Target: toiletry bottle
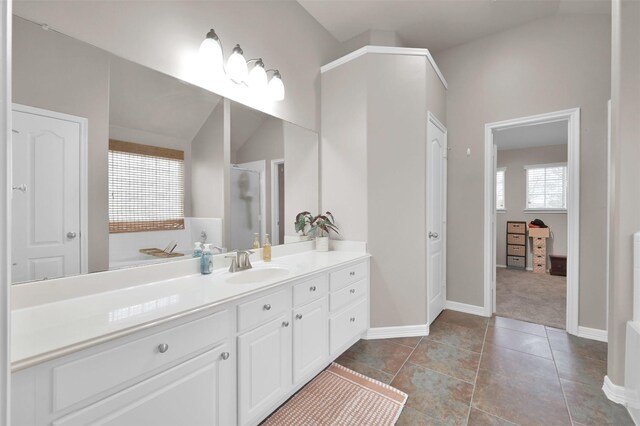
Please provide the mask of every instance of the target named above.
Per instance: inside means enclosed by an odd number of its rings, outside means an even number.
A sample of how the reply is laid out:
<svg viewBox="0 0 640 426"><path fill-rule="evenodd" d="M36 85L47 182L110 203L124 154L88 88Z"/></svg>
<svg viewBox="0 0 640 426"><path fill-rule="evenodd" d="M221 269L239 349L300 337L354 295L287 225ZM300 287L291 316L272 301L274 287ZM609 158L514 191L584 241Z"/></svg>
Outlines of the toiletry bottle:
<svg viewBox="0 0 640 426"><path fill-rule="evenodd" d="M193 257L196 258L201 257L202 255L202 244L199 242L195 242L194 244Z"/></svg>
<svg viewBox="0 0 640 426"><path fill-rule="evenodd" d="M271 260L271 244L269 238L269 234L265 234L265 240L263 244L263 261L268 262L272 261Z"/></svg>
<svg viewBox="0 0 640 426"><path fill-rule="evenodd" d="M201 273L206 275L211 273L213 269L213 265L211 248L211 244L204 244L204 247L201 258Z"/></svg>
<svg viewBox="0 0 640 426"><path fill-rule="evenodd" d="M254 236L253 248L255 249L259 249L260 247L259 234L257 233L255 233Z"/></svg>

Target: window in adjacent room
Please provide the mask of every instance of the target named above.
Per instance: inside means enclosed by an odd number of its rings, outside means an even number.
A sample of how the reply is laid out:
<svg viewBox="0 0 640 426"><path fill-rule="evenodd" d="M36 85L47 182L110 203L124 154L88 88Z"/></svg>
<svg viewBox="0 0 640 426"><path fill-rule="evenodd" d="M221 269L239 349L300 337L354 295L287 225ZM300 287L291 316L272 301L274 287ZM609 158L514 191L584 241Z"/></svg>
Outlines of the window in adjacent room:
<svg viewBox="0 0 640 426"><path fill-rule="evenodd" d="M506 197L505 186L506 168L498 168L496 174L496 210L500 211L506 209Z"/></svg>
<svg viewBox="0 0 640 426"><path fill-rule="evenodd" d="M110 140L108 157L109 177L109 233L115 233L184 229L184 155L183 151L114 140Z"/></svg>
<svg viewBox="0 0 640 426"><path fill-rule="evenodd" d="M567 167L566 163L558 163L554 164L549 164L525 166L526 176L526 209L537 210L566 210L567 172Z"/></svg>

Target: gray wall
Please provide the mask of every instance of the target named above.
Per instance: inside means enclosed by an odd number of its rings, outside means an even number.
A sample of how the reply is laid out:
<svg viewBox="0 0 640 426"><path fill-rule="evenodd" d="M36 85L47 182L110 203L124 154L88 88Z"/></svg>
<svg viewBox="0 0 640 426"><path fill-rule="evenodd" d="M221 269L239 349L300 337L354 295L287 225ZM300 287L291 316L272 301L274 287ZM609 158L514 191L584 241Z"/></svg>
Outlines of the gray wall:
<svg viewBox="0 0 640 426"><path fill-rule="evenodd" d="M88 122L88 245L88 267L90 272L108 270L108 183L107 179L109 124L109 55L99 49L52 31L43 31L40 27L16 17L13 23L13 102L26 105L87 118Z"/></svg>
<svg viewBox="0 0 640 426"><path fill-rule="evenodd" d="M633 0L613 0L612 18L612 80L611 84L612 104L611 182L610 263L609 314L608 376L615 385L624 385L625 353L625 323L633 318L633 256L632 234L640 230L640 192L637 187L640 180L640 169L637 162L640 157L640 144L638 140L640 133L640 45L640 2Z"/></svg>
<svg viewBox="0 0 640 426"><path fill-rule="evenodd" d="M322 87L322 121L321 174L322 210L329 210L334 213L344 239L366 240L371 256L371 327L418 325L427 323L426 271L425 218L426 214L425 179L427 111L432 111L441 121L445 121L445 90L426 58L417 56L368 54L323 74Z"/></svg>
<svg viewBox="0 0 640 426"><path fill-rule="evenodd" d="M581 326L606 329L606 286L605 267L606 245L606 172L607 104L610 94L611 23L608 16L558 15L483 38L436 54L435 59L448 81L447 108L450 151L448 165L448 252L467 260L464 269L448 262L448 300L479 306L483 305L483 226L484 124L491 122L577 107L581 107L580 281L579 322ZM471 149L471 156L466 155L467 146Z"/></svg>
<svg viewBox="0 0 640 426"><path fill-rule="evenodd" d="M523 166L528 165L567 162L567 145L560 145L498 151L497 163L498 167L506 167L505 189L506 199L506 212L499 212L496 217L497 251L496 261L498 265L506 265L506 221L524 221L529 222L536 218L543 220L551 228L551 237L547 241L547 255L551 254L567 255L567 213L529 213L523 211L526 206L526 172ZM532 268L532 246L528 240L527 247L527 267ZM547 270L551 266L547 256Z"/></svg>
<svg viewBox="0 0 640 426"><path fill-rule="evenodd" d="M225 187L224 170L225 166L224 153L224 118L225 102L219 102L192 142L191 149L191 169L192 173L191 188L192 195L191 200L191 212L194 217L225 218Z"/></svg>

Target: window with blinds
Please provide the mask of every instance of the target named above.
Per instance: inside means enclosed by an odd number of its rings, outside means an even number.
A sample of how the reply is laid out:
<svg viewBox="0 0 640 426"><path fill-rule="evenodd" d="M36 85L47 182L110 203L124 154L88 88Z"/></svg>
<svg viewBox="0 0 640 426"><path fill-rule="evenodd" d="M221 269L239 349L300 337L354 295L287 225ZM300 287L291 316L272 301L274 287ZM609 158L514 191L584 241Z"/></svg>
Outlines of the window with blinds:
<svg viewBox="0 0 640 426"><path fill-rule="evenodd" d="M505 190L505 180L506 168L498 168L496 174L496 210L504 210L506 204L505 197L506 199Z"/></svg>
<svg viewBox="0 0 640 426"><path fill-rule="evenodd" d="M537 209L566 210L567 172L567 167L565 162L556 164L525 166L526 172L526 197L527 209Z"/></svg>
<svg viewBox="0 0 640 426"><path fill-rule="evenodd" d="M184 229L184 151L156 147L114 140L110 140L108 158L109 175L108 179L109 191L109 233L116 233Z"/></svg>

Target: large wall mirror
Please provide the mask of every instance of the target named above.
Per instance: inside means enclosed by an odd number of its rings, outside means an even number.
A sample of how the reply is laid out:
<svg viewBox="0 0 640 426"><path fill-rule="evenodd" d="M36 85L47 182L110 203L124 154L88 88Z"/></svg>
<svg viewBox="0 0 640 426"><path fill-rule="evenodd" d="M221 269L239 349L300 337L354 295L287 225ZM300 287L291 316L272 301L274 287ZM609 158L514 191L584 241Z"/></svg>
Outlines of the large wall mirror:
<svg viewBox="0 0 640 426"><path fill-rule="evenodd" d="M122 58L83 42L14 16L13 29L13 119L12 276L15 283L191 258L195 242L206 242L225 250L250 248L256 236L262 243L268 233L273 244L297 241L293 223L297 211L318 209L318 134L224 98L218 95Z"/></svg>

